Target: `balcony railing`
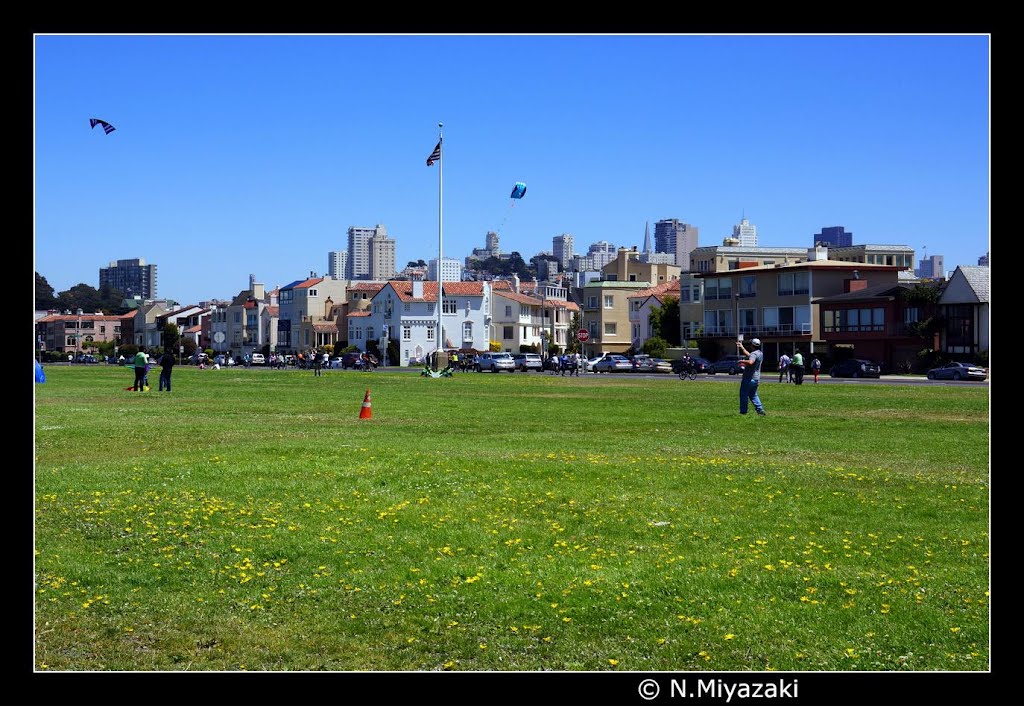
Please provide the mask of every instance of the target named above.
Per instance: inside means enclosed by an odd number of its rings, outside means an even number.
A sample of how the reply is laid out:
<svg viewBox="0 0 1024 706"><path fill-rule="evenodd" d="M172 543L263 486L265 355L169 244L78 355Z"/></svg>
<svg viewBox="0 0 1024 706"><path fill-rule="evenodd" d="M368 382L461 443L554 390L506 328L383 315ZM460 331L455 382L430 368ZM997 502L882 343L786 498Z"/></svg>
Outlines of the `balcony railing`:
<svg viewBox="0 0 1024 706"><path fill-rule="evenodd" d="M747 338L757 337L762 338L808 336L812 335L812 326L809 322L804 324L783 324L771 326L762 325L754 326L739 326L705 327L702 336L706 338L713 337L717 338L726 337L734 337L740 332Z"/></svg>

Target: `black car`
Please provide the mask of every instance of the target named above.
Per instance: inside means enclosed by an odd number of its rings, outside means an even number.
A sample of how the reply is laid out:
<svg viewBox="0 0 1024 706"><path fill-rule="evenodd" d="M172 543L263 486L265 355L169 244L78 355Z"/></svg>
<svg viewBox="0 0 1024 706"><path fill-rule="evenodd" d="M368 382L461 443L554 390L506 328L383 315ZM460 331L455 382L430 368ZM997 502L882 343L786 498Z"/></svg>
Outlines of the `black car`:
<svg viewBox="0 0 1024 706"><path fill-rule="evenodd" d="M691 357L672 361L672 373L677 374L686 367L688 362L693 366L696 374L710 374L712 370L712 364L704 358L700 357Z"/></svg>
<svg viewBox="0 0 1024 706"><path fill-rule="evenodd" d="M831 377L874 378L880 378L880 367L878 364L866 359L860 359L852 358L838 363L831 368L829 373Z"/></svg>

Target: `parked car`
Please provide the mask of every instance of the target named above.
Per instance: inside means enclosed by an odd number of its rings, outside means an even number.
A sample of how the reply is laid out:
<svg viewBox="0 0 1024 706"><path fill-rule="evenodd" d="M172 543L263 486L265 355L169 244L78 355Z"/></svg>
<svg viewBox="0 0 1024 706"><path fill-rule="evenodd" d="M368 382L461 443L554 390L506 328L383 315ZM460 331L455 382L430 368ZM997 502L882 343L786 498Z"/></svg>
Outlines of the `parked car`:
<svg viewBox="0 0 1024 706"><path fill-rule="evenodd" d="M540 354L532 353L522 353L518 354L513 354L512 357L515 363L515 367L522 372L534 371L541 372L543 369L543 361Z"/></svg>
<svg viewBox="0 0 1024 706"><path fill-rule="evenodd" d="M724 372L733 375L741 373L748 357L739 355L728 355L714 362L711 366L711 373L715 373Z"/></svg>
<svg viewBox="0 0 1024 706"><path fill-rule="evenodd" d="M836 364L831 368L829 373L831 377L872 378L880 378L880 366L870 360L851 358Z"/></svg>
<svg viewBox="0 0 1024 706"><path fill-rule="evenodd" d="M338 369L342 367L342 357L335 357L330 359L329 364L329 368L334 369Z"/></svg>
<svg viewBox="0 0 1024 706"><path fill-rule="evenodd" d="M342 361L341 366L344 369L348 369L357 367L361 354L360 352L350 352L342 355L341 357Z"/></svg>
<svg viewBox="0 0 1024 706"><path fill-rule="evenodd" d="M704 358L700 357L690 357L688 361L691 361L697 374L713 374L712 363ZM672 360L672 372L678 374L683 369L687 362L687 358Z"/></svg>
<svg viewBox="0 0 1024 706"><path fill-rule="evenodd" d="M971 380L986 380L988 375L988 370L982 367L959 362L952 362L943 366L929 370L927 373L927 379Z"/></svg>
<svg viewBox="0 0 1024 706"><path fill-rule="evenodd" d="M408 366L412 367L415 366L421 366L425 365L426 361L426 355L421 355L419 356L410 356L408 360Z"/></svg>
<svg viewBox="0 0 1024 706"><path fill-rule="evenodd" d="M264 355L260 353L254 353L251 355L250 364L253 365L265 365L266 361Z"/></svg>
<svg viewBox="0 0 1024 706"><path fill-rule="evenodd" d="M629 359L634 371L643 372L650 372L652 365L651 361L652 359L648 354L638 354Z"/></svg>
<svg viewBox="0 0 1024 706"><path fill-rule="evenodd" d="M673 372L671 362L665 359L657 358L652 358L649 372L669 374Z"/></svg>
<svg viewBox="0 0 1024 706"><path fill-rule="evenodd" d="M593 365L599 361L604 357L602 356L598 356L589 359L584 362L584 367L587 372L593 372Z"/></svg>
<svg viewBox="0 0 1024 706"><path fill-rule="evenodd" d="M507 352L484 352L476 357L475 370L479 372L487 371L496 373L505 370L513 373L516 369L516 364L511 354Z"/></svg>
<svg viewBox="0 0 1024 706"><path fill-rule="evenodd" d="M591 366L592 371L596 373L605 372L629 372L633 371L633 366L631 361L624 356L616 354L607 354Z"/></svg>

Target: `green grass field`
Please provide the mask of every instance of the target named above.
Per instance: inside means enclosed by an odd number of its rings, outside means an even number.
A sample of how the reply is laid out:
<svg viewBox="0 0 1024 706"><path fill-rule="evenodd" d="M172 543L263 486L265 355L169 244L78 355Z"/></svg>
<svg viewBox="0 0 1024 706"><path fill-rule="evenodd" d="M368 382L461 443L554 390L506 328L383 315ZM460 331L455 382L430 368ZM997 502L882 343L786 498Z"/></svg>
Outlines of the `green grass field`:
<svg viewBox="0 0 1024 706"><path fill-rule="evenodd" d="M538 374L467 374L432 380L407 372L378 373L175 369L173 393L144 393L128 393L130 369L47 366L47 383L35 386L35 665L38 670L631 670L987 670L989 666L989 397L984 386L917 387L882 384L760 386L768 417L738 415L738 383L623 377L578 380ZM365 389L371 389L373 420L358 419Z"/></svg>

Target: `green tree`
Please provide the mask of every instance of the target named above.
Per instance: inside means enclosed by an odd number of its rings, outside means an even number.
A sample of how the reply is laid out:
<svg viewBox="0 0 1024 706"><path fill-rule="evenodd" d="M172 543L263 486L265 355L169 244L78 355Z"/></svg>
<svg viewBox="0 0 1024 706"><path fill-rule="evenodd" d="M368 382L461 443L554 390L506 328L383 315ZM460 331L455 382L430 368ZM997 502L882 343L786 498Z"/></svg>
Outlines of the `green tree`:
<svg viewBox="0 0 1024 706"><path fill-rule="evenodd" d="M643 352L652 357L659 358L664 358L666 353L667 345L666 341L662 338L658 337L651 337L646 340L642 347Z"/></svg>
<svg viewBox="0 0 1024 706"><path fill-rule="evenodd" d="M52 286L50 286L45 277L36 272L35 275L35 309L41 311L58 308L58 299Z"/></svg>
<svg viewBox="0 0 1024 706"><path fill-rule="evenodd" d="M59 308L63 310L69 310L74 314L79 308L86 313L94 313L101 310L101 300L98 291L86 283L80 283L58 295Z"/></svg>
<svg viewBox="0 0 1024 706"><path fill-rule="evenodd" d="M678 297L666 296L662 301L661 306L652 309L648 319L651 326L652 335L663 339L668 347L676 347L681 346L681 331L679 301Z"/></svg>
<svg viewBox="0 0 1024 706"><path fill-rule="evenodd" d="M173 323L169 322L165 324L162 333L162 344L165 348L176 349L180 336L178 326Z"/></svg>

